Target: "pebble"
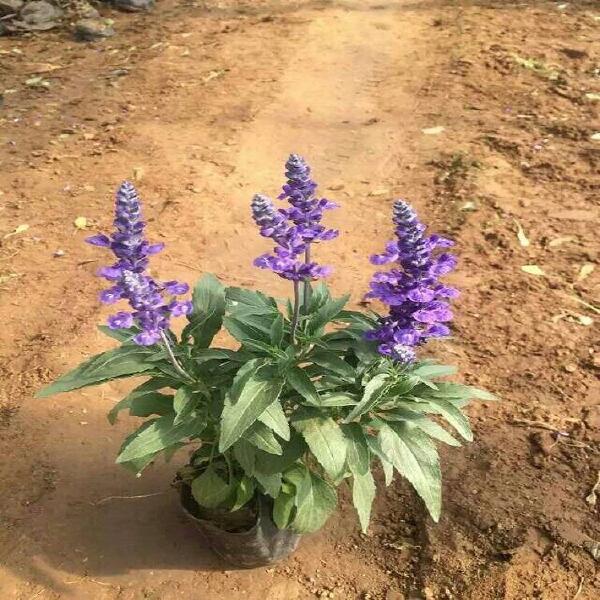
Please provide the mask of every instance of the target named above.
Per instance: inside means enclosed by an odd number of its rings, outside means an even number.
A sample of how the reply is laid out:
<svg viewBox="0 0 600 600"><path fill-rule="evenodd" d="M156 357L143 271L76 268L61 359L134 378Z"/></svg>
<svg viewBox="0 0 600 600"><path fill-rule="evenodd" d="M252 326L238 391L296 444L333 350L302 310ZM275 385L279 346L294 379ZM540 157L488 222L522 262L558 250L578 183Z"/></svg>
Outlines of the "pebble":
<svg viewBox="0 0 600 600"><path fill-rule="evenodd" d="M27 3L21 10L19 14L20 20L29 25L39 25L51 23L61 18L63 13L57 6L55 6L44 0L36 0Z"/></svg>
<svg viewBox="0 0 600 600"><path fill-rule="evenodd" d="M113 4L118 8L124 11L129 12L135 12L151 10L155 4L155 0L113 0Z"/></svg>
<svg viewBox="0 0 600 600"><path fill-rule="evenodd" d="M92 41L113 36L115 32L113 28L101 19L81 19L75 24L74 33L75 38L81 41Z"/></svg>

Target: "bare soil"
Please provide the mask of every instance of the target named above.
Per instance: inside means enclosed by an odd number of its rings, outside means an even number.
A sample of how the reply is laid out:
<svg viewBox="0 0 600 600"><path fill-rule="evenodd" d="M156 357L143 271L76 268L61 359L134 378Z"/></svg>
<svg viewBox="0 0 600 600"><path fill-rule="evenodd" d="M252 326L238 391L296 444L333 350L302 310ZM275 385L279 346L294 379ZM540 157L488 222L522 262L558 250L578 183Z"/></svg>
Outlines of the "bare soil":
<svg viewBox="0 0 600 600"><path fill-rule="evenodd" d="M116 21L117 36L101 44L76 44L66 31L0 40L0 313L2 328L0 351L0 599L194 600L336 598L340 599L591 600L600 597L600 578L592 549L600 540L600 503L586 502L600 469L599 203L600 121L600 7L595 2L471 2L396 0L161 2L152 14L125 15L101 9ZM95 297L102 283L92 276L104 257L82 241L87 234L73 225L76 217L85 217L91 230L110 228L112 193L122 178L135 178L143 195L150 231L168 247L154 265L160 275L192 281L208 270L226 282L286 294L285 285L249 264L266 247L253 228L247 209L252 192L276 193L282 181L282 163L291 150L307 156L324 193L344 206L330 217L344 235L322 249L323 259L337 266L330 283L336 292L351 291L357 308L372 270L366 259L390 234L390 203L398 195L412 200L434 229L456 238L461 261L455 338L428 350L460 365L464 379L499 393L504 401L471 408L477 441L463 449L443 449L445 513L437 526L430 521L409 486L400 481L380 491L370 536L360 535L348 495L323 531L306 539L292 558L271 568L233 572L213 557L184 519L169 486L177 462L155 465L138 480L113 463L121 438L136 425L126 417L111 428L104 415L127 387L122 382L40 401L32 398L35 390L85 357L111 346L95 327L105 316ZM543 276L522 271L524 264L540 267Z"/></svg>

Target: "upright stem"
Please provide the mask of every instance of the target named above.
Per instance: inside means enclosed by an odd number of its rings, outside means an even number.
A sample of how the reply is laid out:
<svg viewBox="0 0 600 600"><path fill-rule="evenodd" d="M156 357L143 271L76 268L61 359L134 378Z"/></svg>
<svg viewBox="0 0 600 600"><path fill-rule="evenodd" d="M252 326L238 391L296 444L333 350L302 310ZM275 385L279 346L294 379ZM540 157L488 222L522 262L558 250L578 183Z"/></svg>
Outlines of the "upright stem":
<svg viewBox="0 0 600 600"><path fill-rule="evenodd" d="M164 345L172 364L177 371L183 376L187 379L193 381L193 379L184 369L177 360L174 354L167 336L166 336L165 332L161 330L161 337Z"/></svg>
<svg viewBox="0 0 600 600"><path fill-rule="evenodd" d="M308 312L308 307L310 299L310 280L306 279L303 283L303 305L304 313L307 314ZM308 264L311 259L311 251L310 244L307 244L305 251L305 263Z"/></svg>
<svg viewBox="0 0 600 600"><path fill-rule="evenodd" d="M299 281L293 281L294 290L294 294L293 315L291 327L291 331L292 343L295 343L295 335L298 323L300 306L300 300Z"/></svg>

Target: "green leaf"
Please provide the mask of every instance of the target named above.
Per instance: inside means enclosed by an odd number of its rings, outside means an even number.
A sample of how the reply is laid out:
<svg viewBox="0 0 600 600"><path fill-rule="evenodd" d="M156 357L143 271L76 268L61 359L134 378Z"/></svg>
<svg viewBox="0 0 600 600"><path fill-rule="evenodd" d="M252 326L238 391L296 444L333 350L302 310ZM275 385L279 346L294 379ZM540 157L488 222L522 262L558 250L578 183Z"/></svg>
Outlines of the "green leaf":
<svg viewBox="0 0 600 600"><path fill-rule="evenodd" d="M367 470L365 474L353 474L353 486L352 491L353 503L357 511L363 533L367 532L368 527L370 520L372 504L376 494L376 486L371 471Z"/></svg>
<svg viewBox="0 0 600 600"><path fill-rule="evenodd" d="M236 362L245 363L253 357L250 354L239 351L235 351L227 349L215 348L204 348L195 350L193 356L194 363L201 364L215 360L226 360Z"/></svg>
<svg viewBox="0 0 600 600"><path fill-rule="evenodd" d="M218 475L212 465L209 465L203 473L192 481L191 488L193 497L200 506L211 509L217 508L226 502L232 492L233 486Z"/></svg>
<svg viewBox="0 0 600 600"><path fill-rule="evenodd" d="M426 363L418 365L413 369L411 369L410 374L414 376L425 378L431 378L451 375L457 372L457 368L455 366L443 365Z"/></svg>
<svg viewBox="0 0 600 600"><path fill-rule="evenodd" d="M282 481L282 477L280 473L267 474L259 471L255 471L254 476L255 478L263 488L266 494L270 495L272 498L276 498L280 493Z"/></svg>
<svg viewBox="0 0 600 600"><path fill-rule="evenodd" d="M342 310L351 295L347 294L339 299L328 301L313 314L310 316L307 329L309 334L316 334L328 323L334 319Z"/></svg>
<svg viewBox="0 0 600 600"><path fill-rule="evenodd" d="M293 425L296 430L301 433L314 456L323 467L329 476L335 479L343 474L346 458L346 441L339 425L333 419L324 416L314 409L305 408L298 411L293 417Z"/></svg>
<svg viewBox="0 0 600 600"><path fill-rule="evenodd" d="M373 409L383 398L390 387L389 380L389 376L384 372L373 377L365 386L363 396L360 401L353 409L344 421L347 423L359 417Z"/></svg>
<svg viewBox="0 0 600 600"><path fill-rule="evenodd" d="M132 401L138 398L160 389L167 387L171 387L174 383L171 379L165 378L152 378L135 388L112 408L107 415L108 420L111 425L115 424L119 411L131 408Z"/></svg>
<svg viewBox="0 0 600 600"><path fill-rule="evenodd" d="M280 402L277 399L273 404L268 407L257 419L275 432L279 436L286 441L290 441L290 429L288 421Z"/></svg>
<svg viewBox="0 0 600 600"><path fill-rule="evenodd" d="M319 406L324 408L327 407L341 407L354 406L358 404L358 400L355 395L348 392L334 392L320 396Z"/></svg>
<svg viewBox="0 0 600 600"><path fill-rule="evenodd" d="M228 302L267 309L270 311L277 311L277 306L274 299L266 296L260 292L234 287L228 287L226 290L226 297Z"/></svg>
<svg viewBox="0 0 600 600"><path fill-rule="evenodd" d="M378 438L368 435L366 438L367 444L371 452L379 458L384 472L386 486L388 486L392 483L393 477L393 466L384 453L382 449Z"/></svg>
<svg viewBox="0 0 600 600"><path fill-rule="evenodd" d="M350 381L354 381L355 377L355 371L349 364L332 352L322 351L318 351L310 356L309 359L313 363L331 371Z"/></svg>
<svg viewBox="0 0 600 600"><path fill-rule="evenodd" d="M415 403L415 410L403 408L397 408L381 414L382 418L395 421L407 421L412 423L430 436L449 445L457 447L462 444L437 423L427 418L421 413L417 412L422 405Z"/></svg>
<svg viewBox="0 0 600 600"><path fill-rule="evenodd" d="M262 367L268 364L266 358L262 357L250 360L241 366L238 370L233 380L229 393L230 397L234 403L239 399L241 393L248 380Z"/></svg>
<svg viewBox="0 0 600 600"><path fill-rule="evenodd" d="M283 455L270 454L256 450L255 469L267 475L270 475L282 472L289 468L308 450L307 446L304 440L300 434L293 432L290 441L282 445Z"/></svg>
<svg viewBox="0 0 600 600"><path fill-rule="evenodd" d="M252 477L255 471L256 457L256 448L248 441L243 438L234 443L233 450L234 456L248 477Z"/></svg>
<svg viewBox="0 0 600 600"><path fill-rule="evenodd" d="M151 464L158 452L154 452L147 455L128 461L121 463L122 466L137 475L143 471L149 464ZM142 424L139 429L127 436L121 445L120 452L137 436L142 432L150 427L155 420L149 420Z"/></svg>
<svg viewBox="0 0 600 600"><path fill-rule="evenodd" d="M408 423L400 423L389 425L385 425L380 429L379 438L381 449L385 455L398 471L402 475L411 483L428 508L430 514L436 523L439 519L441 508L441 475L438 455L435 446L428 436L418 429Z"/></svg>
<svg viewBox="0 0 600 600"><path fill-rule="evenodd" d="M156 352L156 348L133 345L124 345L118 348L96 355L86 361L48 386L44 387L35 394L37 398L47 397L54 394L73 390L127 376L136 375L155 368L154 364L147 362L148 357Z"/></svg>
<svg viewBox="0 0 600 600"><path fill-rule="evenodd" d="M192 293L193 311L188 317L189 323L184 330L183 335L184 340L191 335L194 339L194 345L199 348L205 348L209 346L216 333L221 329L223 317L225 310L225 289L216 277L211 274L205 274L197 283Z"/></svg>
<svg viewBox="0 0 600 600"><path fill-rule="evenodd" d="M432 398L427 400L427 406L429 411L444 417L449 424L453 426L456 430L466 441L473 441L473 434L467 417L462 413L460 409L447 400L439 398Z"/></svg>
<svg viewBox="0 0 600 600"><path fill-rule="evenodd" d="M233 398L225 403L221 419L221 429L219 449L223 452L237 441L242 435L278 397L284 381L273 375L272 370L262 367L252 374L246 379L237 399Z"/></svg>
<svg viewBox="0 0 600 600"><path fill-rule="evenodd" d="M284 334L284 321L283 317L280 313L273 322L270 331L270 340L272 345L279 348L283 340Z"/></svg>
<svg viewBox="0 0 600 600"><path fill-rule="evenodd" d="M297 511L291 524L291 528L298 533L310 533L319 530L325 523L336 507L337 503L337 496L334 488L330 486L327 482L313 473L307 471L303 480L297 490L296 501Z"/></svg>
<svg viewBox="0 0 600 600"><path fill-rule="evenodd" d="M173 396L163 394L155 392L149 392L138 396L131 400L129 414L138 417L146 417L154 414L163 416L173 413Z"/></svg>
<svg viewBox="0 0 600 600"><path fill-rule="evenodd" d="M243 343L247 341L261 341L267 343L271 340L269 334L232 316L228 316L223 319L223 325L232 336L237 340Z"/></svg>
<svg viewBox="0 0 600 600"><path fill-rule="evenodd" d="M237 484L235 488L235 502L230 510L232 511L238 510L244 506L254 497L256 486L255 480L246 476L244 476Z"/></svg>
<svg viewBox="0 0 600 600"><path fill-rule="evenodd" d="M370 471L370 461L369 450L363 429L358 423L342 424L342 430L345 437L347 449L347 463L351 472L356 475L364 475Z"/></svg>
<svg viewBox="0 0 600 600"><path fill-rule="evenodd" d="M303 369L296 367L292 367L285 374L287 383L296 391L310 404L317 407L320 403L319 395L313 383Z"/></svg>
<svg viewBox="0 0 600 600"><path fill-rule="evenodd" d="M259 449L271 454L282 455L283 451L281 446L270 429L260 421L256 421L243 435L244 439L248 440L252 444Z"/></svg>
<svg viewBox="0 0 600 600"><path fill-rule="evenodd" d="M188 419L200 402L201 393L190 386L183 386L176 391L173 403L173 408L176 414L174 425L178 425Z"/></svg>
<svg viewBox="0 0 600 600"><path fill-rule="evenodd" d="M309 307L309 312L313 313L319 309L331 299L330 293L326 284L322 281L315 286L311 286L311 290Z"/></svg>
<svg viewBox="0 0 600 600"><path fill-rule="evenodd" d="M105 325L98 326L98 330L105 334L107 336L120 342L125 343L132 341L130 340L141 330L137 327L133 327L125 329L112 329Z"/></svg>
<svg viewBox="0 0 600 600"><path fill-rule="evenodd" d="M287 528L290 522L295 505L295 494L284 492L283 489L275 499L273 507L273 521L279 529L283 529Z"/></svg>
<svg viewBox="0 0 600 600"><path fill-rule="evenodd" d="M205 419L200 418L174 425L174 415L167 415L154 420L146 428L147 422L138 430L127 445L123 447L117 459L116 463L124 463L160 451L193 435L199 435L206 426Z"/></svg>

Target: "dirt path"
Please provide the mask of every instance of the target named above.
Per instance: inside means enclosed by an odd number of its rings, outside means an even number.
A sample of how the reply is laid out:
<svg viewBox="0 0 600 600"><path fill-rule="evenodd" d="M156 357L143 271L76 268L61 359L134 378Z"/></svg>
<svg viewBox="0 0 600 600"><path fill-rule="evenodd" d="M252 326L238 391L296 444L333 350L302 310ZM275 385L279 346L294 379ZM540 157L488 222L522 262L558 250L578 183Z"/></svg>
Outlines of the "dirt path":
<svg viewBox="0 0 600 600"><path fill-rule="evenodd" d="M163 2L158 20L151 16L121 17L119 37L99 48L76 46L57 36L1 43L10 90L0 124L10 140L0 156L0 234L26 222L28 231L4 239L0 249L0 314L3 320L0 402L0 475L8 492L0 498L0 598L65 598L111 600L230 599L292 600L317 597L364 600L573 598L581 582L580 600L595 597L594 561L581 544L600 537L596 512L582 501L600 463L588 409L597 404L593 329L575 321L586 309L569 304L565 315L563 292L593 298L598 273L577 283L580 264L598 262L589 220L597 216L595 155L582 139L556 134L549 158L532 158L530 149L547 131L543 115L561 113L563 127L592 127L593 110L556 96L519 72L506 99L505 60L526 39L549 54L579 31L578 44L593 56L592 20L582 11L557 22L551 10L519 12L451 3L405 2L245 3L242 15L224 1L197 8ZM365 258L389 235L388 212L393 196L409 196L438 230L453 234L460 246L463 268L456 281L464 290L455 340L437 351L460 363L468 379L504 394L505 405L473 410L478 441L467 449L444 452L446 513L440 525L433 528L405 484L394 485L379 498L371 537L359 536L348 498L323 532L307 540L293 558L273 568L244 572L224 571L178 513L169 486L175 466L158 464L137 480L113 464L121 438L134 425L125 418L111 428L104 415L125 388L120 383L39 402L30 395L43 382L111 344L94 330L105 315L95 303L98 251L85 247L72 219L85 215L93 229L110 227L110 197L121 178L137 176L153 234L168 244L156 267L159 273L190 281L209 270L228 283L268 288L275 296L287 293L285 286L249 264L265 247L249 220L248 201L256 190L275 195L281 182L283 160L291 150L307 156L326 195L344 206L331 219L344 235L324 250L323 260L337 266L331 286L360 300L371 270ZM49 90L24 87L22 72L39 72L41 63L59 67L48 72ZM570 433L573 445L557 444L549 431L521 427L528 421L543 421ZM554 275L547 285L519 271L526 262L540 262ZM519 248L514 232L515 218L533 240L532 249ZM569 251L548 250L549 240L570 236L577 240ZM568 72L582 89L592 77L583 65ZM422 128L445 126L444 135L425 135ZM489 39L502 39L505 47L490 50ZM553 216L560 209L572 212L560 221ZM510 116L537 113L535 121Z"/></svg>

